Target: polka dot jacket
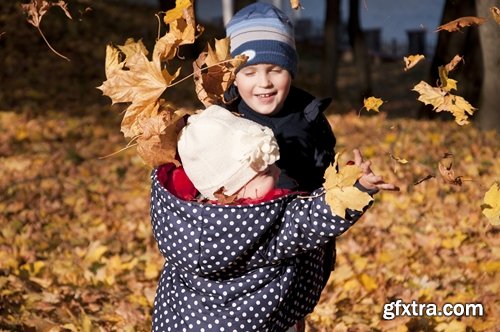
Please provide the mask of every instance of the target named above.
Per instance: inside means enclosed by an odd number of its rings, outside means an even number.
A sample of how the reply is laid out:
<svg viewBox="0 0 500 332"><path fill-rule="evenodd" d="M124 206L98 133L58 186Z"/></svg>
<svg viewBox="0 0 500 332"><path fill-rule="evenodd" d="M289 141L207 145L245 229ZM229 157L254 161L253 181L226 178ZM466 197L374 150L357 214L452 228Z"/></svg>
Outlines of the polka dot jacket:
<svg viewBox="0 0 500 332"><path fill-rule="evenodd" d="M322 289L324 244L343 233L361 216L362 212L349 213L346 219L333 216L319 189L306 198L289 195L257 204L241 205L214 205L181 200L167 191L158 180L157 169L152 172L151 213L153 233L160 251L166 260L157 288L152 318L152 331L186 331L207 332L284 331L313 310L319 299Z"/></svg>

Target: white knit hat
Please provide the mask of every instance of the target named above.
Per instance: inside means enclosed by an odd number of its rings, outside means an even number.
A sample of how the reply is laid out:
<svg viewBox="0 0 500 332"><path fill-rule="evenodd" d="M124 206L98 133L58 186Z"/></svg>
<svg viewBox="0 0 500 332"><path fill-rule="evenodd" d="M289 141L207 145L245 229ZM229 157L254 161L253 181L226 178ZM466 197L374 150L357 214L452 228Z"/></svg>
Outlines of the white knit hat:
<svg viewBox="0 0 500 332"><path fill-rule="evenodd" d="M202 111L189 117L186 125L180 133L177 144L178 152L185 172L196 188L205 198L214 199L214 193L224 186L224 194L229 196L235 193L260 172L264 170L279 159L279 149L275 138L271 129L235 115L220 106L213 105Z"/></svg>

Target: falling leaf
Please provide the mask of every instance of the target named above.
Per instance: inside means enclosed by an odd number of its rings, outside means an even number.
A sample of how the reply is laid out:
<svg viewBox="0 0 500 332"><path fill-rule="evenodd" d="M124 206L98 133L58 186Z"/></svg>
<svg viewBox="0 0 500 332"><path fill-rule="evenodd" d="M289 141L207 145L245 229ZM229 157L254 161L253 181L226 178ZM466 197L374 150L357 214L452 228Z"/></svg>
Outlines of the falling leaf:
<svg viewBox="0 0 500 332"><path fill-rule="evenodd" d="M495 226L500 225L500 189L498 183L494 183L486 193L485 193L483 201L483 205L481 206L483 214L488 218L490 223Z"/></svg>
<svg viewBox="0 0 500 332"><path fill-rule="evenodd" d="M500 24L500 9L498 7L494 6L495 7L491 7L490 10L492 16L497 24Z"/></svg>
<svg viewBox="0 0 500 332"><path fill-rule="evenodd" d="M411 55L407 57L404 57L405 66L404 70L406 71L412 68L418 63L426 57L423 55L417 54L415 55Z"/></svg>
<svg viewBox="0 0 500 332"><path fill-rule="evenodd" d="M406 159L397 157L391 154L390 153L390 157L397 162L402 164L406 164L408 163L408 159L407 161Z"/></svg>
<svg viewBox="0 0 500 332"><path fill-rule="evenodd" d="M445 153L444 155L438 164L438 169L444 181L451 184L458 185L462 185L462 181L460 176L455 176L455 173L453 169L453 155L449 153Z"/></svg>
<svg viewBox="0 0 500 332"><path fill-rule="evenodd" d="M449 31L450 32L459 31L461 28L473 25L480 25L486 22L487 20L488 19L477 17L472 16L468 16L466 17L462 17L442 25L438 27L435 31L437 32L443 30Z"/></svg>
<svg viewBox="0 0 500 332"><path fill-rule="evenodd" d="M455 122L461 125L469 124L468 117L474 113L476 109L465 100L462 97L453 95L441 87L432 87L427 82L422 81L414 86L412 90L417 92L421 95L417 99L425 104L429 104L433 106L433 110L437 112L446 111L452 113L455 118ZM446 84L451 85L446 89L456 88L456 81L446 81Z"/></svg>
<svg viewBox="0 0 500 332"><path fill-rule="evenodd" d="M31 2L27 4L21 4L21 8L28 15L27 21L31 24L36 27L47 45L54 53L68 61L71 61L67 57L61 54L54 49L48 41L42 31L40 25L43 17L51 7L60 7L68 18L73 19L67 8L67 5L65 1L61 0L57 2L51 2L44 0L31 0Z"/></svg>
<svg viewBox="0 0 500 332"><path fill-rule="evenodd" d="M178 1L177 5L182 7L178 10L177 6L173 11L169 17L170 10L164 18L164 20L169 26L168 32L158 40L155 44L153 52L153 59L159 58L160 61L168 61L176 56L181 45L192 44L196 38L196 32L204 31L202 27L196 24L194 16L194 10L190 1Z"/></svg>
<svg viewBox="0 0 500 332"><path fill-rule="evenodd" d="M361 191L354 186L355 182L361 177L362 171L360 167L356 165L346 165L338 171L337 170L339 154L338 152L335 157L334 163L325 170L323 187L324 187L326 191L325 200L330 207L333 213L341 217L345 217L346 209L356 210L361 211L373 198L367 193Z"/></svg>
<svg viewBox="0 0 500 332"><path fill-rule="evenodd" d="M195 89L199 100L207 107L210 105L222 103L224 100L223 96L228 87L233 83L236 71L239 66L246 62L246 56L240 55L232 58L229 49L229 39L225 38L220 40L215 40L215 49L208 44L206 50L200 54L198 58L193 63L193 68L195 85Z"/></svg>
<svg viewBox="0 0 500 332"><path fill-rule="evenodd" d="M176 0L176 7L166 12L164 18L164 22L167 24L173 22L178 19L182 18L184 14L184 11L190 9L188 8L192 8L192 4L191 0Z"/></svg>
<svg viewBox="0 0 500 332"><path fill-rule="evenodd" d="M445 91L448 92L452 90L457 90L457 81L449 78L448 75L448 71L445 66L440 66L439 68L438 66L438 71L440 79L440 88Z"/></svg>
<svg viewBox="0 0 500 332"><path fill-rule="evenodd" d="M451 72L456 66L459 62L463 61L463 57L459 55L455 55L453 59L446 65L445 64L445 69L447 73Z"/></svg>
<svg viewBox="0 0 500 332"><path fill-rule="evenodd" d="M364 98L364 108L368 111L372 110L375 112L379 112L379 107L384 103L380 98L372 97L374 96L368 98Z"/></svg>

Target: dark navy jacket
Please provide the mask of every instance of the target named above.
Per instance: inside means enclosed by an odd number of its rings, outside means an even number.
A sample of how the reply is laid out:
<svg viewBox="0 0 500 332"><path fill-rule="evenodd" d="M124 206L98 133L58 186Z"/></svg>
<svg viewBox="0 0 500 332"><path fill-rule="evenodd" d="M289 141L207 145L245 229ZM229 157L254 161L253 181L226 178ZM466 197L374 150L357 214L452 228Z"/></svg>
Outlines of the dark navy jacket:
<svg viewBox="0 0 500 332"><path fill-rule="evenodd" d="M358 220L363 212L349 212L346 219L333 215L325 200L321 188L307 197L288 195L258 204L238 205L218 205L181 200L173 195L159 182L157 169L152 174L151 211L152 229L160 251L166 260L157 288L152 319L152 331L217 331L247 332L284 331L313 310L319 299L323 288L324 244L343 233Z"/></svg>
<svg viewBox="0 0 500 332"><path fill-rule="evenodd" d="M242 99L238 99L231 105L232 111L237 111L245 117L258 123L267 126L272 129L280 149L280 159L276 164L281 170L281 175L277 187L309 192L320 187L324 181L323 176L325 170L334 160L334 149L336 141L332 130L323 112L331 102L331 98L319 99L303 90L292 86L283 107L277 114L269 116L260 114L251 109Z"/></svg>

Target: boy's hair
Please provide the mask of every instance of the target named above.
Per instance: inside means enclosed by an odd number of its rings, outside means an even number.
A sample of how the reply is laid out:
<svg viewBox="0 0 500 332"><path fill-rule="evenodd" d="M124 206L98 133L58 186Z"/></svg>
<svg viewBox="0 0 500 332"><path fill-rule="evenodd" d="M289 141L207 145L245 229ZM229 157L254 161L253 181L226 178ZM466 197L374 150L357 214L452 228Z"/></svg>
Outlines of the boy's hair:
<svg viewBox="0 0 500 332"><path fill-rule="evenodd" d="M265 63L277 65L287 70L294 78L297 71L298 56L296 51L293 26L287 15L277 8L269 4L256 2L245 7L235 14L228 23L226 29L226 34L230 39L231 54L234 56L241 54L248 56L248 62L242 67L246 66Z"/></svg>
<svg viewBox="0 0 500 332"><path fill-rule="evenodd" d="M220 106L213 105L202 111L189 117L186 125L180 133L177 144L178 151L184 170L196 188L205 198L214 199L214 193L224 186L223 193L228 196L235 193L260 172L264 170L279 159L279 150L278 145L271 129L235 115Z"/></svg>

